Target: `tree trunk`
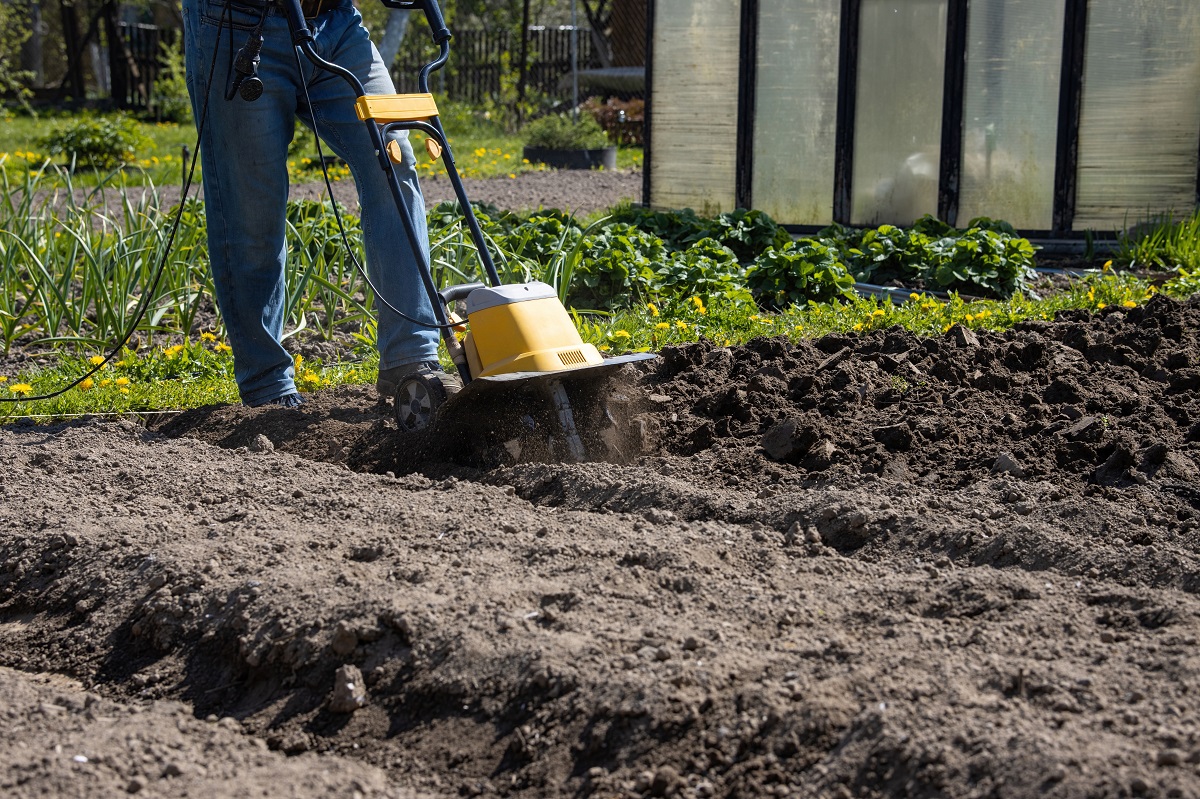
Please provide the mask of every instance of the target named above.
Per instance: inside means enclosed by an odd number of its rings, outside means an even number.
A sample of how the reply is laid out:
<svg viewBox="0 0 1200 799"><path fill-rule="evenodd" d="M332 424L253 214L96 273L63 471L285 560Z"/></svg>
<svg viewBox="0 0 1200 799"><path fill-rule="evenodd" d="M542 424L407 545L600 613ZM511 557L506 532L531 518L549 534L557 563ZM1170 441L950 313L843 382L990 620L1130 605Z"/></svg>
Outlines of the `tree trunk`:
<svg viewBox="0 0 1200 799"><path fill-rule="evenodd" d="M389 14L383 36L379 46L381 56L390 73L396 60L399 48L402 42L408 26L410 12L398 9L392 9Z"/></svg>

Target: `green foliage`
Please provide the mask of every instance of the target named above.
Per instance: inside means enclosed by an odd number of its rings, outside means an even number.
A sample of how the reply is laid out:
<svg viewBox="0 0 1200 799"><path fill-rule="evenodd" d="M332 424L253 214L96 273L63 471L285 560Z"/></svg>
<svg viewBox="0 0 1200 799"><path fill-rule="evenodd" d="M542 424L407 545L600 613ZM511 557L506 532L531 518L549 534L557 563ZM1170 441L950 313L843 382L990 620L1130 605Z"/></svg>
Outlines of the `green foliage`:
<svg viewBox="0 0 1200 799"><path fill-rule="evenodd" d="M1133 268L1140 268L1156 270L1170 270L1180 268L1192 271L1200 270L1200 209L1190 216L1178 221L1172 216L1155 220L1147 225L1139 226L1121 236L1118 242L1117 259Z"/></svg>
<svg viewBox="0 0 1200 799"><path fill-rule="evenodd" d="M852 295L854 280L840 260L838 250L829 243L812 239L800 239L781 249L772 249L759 256L747 271L747 285L757 302L764 308L781 309L793 305L801 305L811 301L824 302Z"/></svg>
<svg viewBox="0 0 1200 799"><path fill-rule="evenodd" d="M568 115L551 114L530 122L523 131L527 145L531 147L562 150L599 149L608 146L608 139L604 131L592 116L583 114L576 123Z"/></svg>
<svg viewBox="0 0 1200 799"><path fill-rule="evenodd" d="M605 227L596 235L589 237L568 298L572 307L592 309L610 309L648 302L654 268L664 260L666 251L661 240L654 236L626 223L614 223Z"/></svg>
<svg viewBox="0 0 1200 799"><path fill-rule="evenodd" d="M704 238L685 251L672 253L665 264L654 271L651 288L654 297L661 301L668 301L682 297L695 296L707 299L731 296L743 291L743 275L734 252L713 238Z"/></svg>
<svg viewBox="0 0 1200 799"><path fill-rule="evenodd" d="M135 160L138 148L149 146L150 141L139 129L135 120L123 114L100 116L86 113L80 120L43 138L40 144L51 155L65 155L70 159L94 168L107 169Z"/></svg>
<svg viewBox="0 0 1200 799"><path fill-rule="evenodd" d="M1165 295L1182 300L1200 293L1200 269L1190 270L1181 267L1177 271L1177 275L1163 284L1162 291Z"/></svg>
<svg viewBox="0 0 1200 799"><path fill-rule="evenodd" d="M157 119L178 124L191 124L193 118L192 109L185 78L185 66L181 36L174 41L170 43L162 42L160 46L160 57L162 61L162 68L154 82L152 94L152 108Z"/></svg>
<svg viewBox="0 0 1200 799"><path fill-rule="evenodd" d="M1009 223L983 218L973 220L968 228L961 231L926 215L907 230L890 225L858 231L845 228L829 228L821 240L838 248L843 261L857 282L884 284L896 281L909 286L958 291L978 296L1005 297L1024 288L1033 275L1034 247L1028 240L1012 235Z"/></svg>
<svg viewBox="0 0 1200 799"><path fill-rule="evenodd" d="M665 246L674 251L685 250L696 242L711 235L711 222L700 217L691 208L678 211L663 211L642 207L626 206L614 211L611 217L611 221L630 224L662 240Z"/></svg>
<svg viewBox="0 0 1200 799"><path fill-rule="evenodd" d="M769 249L786 247L791 241L789 234L768 215L762 211L738 209L732 212L721 214L713 220L713 237L732 250L740 263L749 263Z"/></svg>
<svg viewBox="0 0 1200 799"><path fill-rule="evenodd" d="M27 85L33 77L32 73L20 70L15 66L20 63L21 47L31 34L28 22L28 5L23 2L0 2L0 95L8 95L16 97L20 102L26 102L31 93Z"/></svg>

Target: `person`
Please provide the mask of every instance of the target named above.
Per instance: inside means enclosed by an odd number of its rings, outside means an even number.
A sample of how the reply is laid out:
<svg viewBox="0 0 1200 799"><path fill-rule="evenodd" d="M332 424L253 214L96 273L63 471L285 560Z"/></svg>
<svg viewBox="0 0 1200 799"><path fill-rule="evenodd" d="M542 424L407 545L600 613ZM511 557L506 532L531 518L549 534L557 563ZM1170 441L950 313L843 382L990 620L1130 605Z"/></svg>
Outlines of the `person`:
<svg viewBox="0 0 1200 799"><path fill-rule="evenodd" d="M429 257L424 201L415 170L415 156L404 132L394 134L404 156L396 168L404 202L413 221L417 242L410 241L364 123L356 117L354 92L343 78L318 68L295 52L284 11L271 0L183 0L187 84L198 127L208 99L200 144L209 253L217 301L233 351L235 377L242 402L252 407L275 403L289 408L302 404L295 382L293 359L281 344L287 303L285 221L288 190L288 150L298 117L310 130L314 126L332 151L347 163L357 185L368 273L384 299L413 319L435 319L419 275L415 246ZM390 75L351 0L304 0L302 7L319 55L353 72L371 95L396 93ZM377 388L382 396L391 396L400 377L414 371L435 372L447 383L437 360L438 330L410 322L379 303L377 342L380 360ZM249 101L232 88L239 84L236 54L259 29L263 39L256 77L261 81L261 96Z"/></svg>

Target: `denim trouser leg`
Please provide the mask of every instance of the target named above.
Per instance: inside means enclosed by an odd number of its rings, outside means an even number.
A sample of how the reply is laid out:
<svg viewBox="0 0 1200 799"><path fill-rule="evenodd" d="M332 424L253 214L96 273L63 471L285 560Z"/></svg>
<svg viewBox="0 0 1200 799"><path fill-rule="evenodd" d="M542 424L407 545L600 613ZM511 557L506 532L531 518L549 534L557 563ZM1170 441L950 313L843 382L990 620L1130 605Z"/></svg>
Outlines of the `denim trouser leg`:
<svg viewBox="0 0 1200 799"><path fill-rule="evenodd" d="M384 298L410 316L432 320L432 311L420 281L414 253L365 128L353 111L354 94L343 80L303 63L304 78L310 81L311 114L307 106L285 18L273 10L266 19L259 75L265 90L257 101L224 100L230 56L245 43L248 31L257 23L260 10L232 3L233 32L219 26L223 8L222 0L184 0L188 84L198 124L208 95L208 106L201 147L210 257L217 298L235 356L235 375L243 402L255 405L295 391L292 359L280 344L286 312L285 261L285 207L288 189L287 152L298 112L307 123L315 119L321 134L335 152L349 163L359 187L368 270ZM347 1L309 22L318 52L356 73L371 93L392 93L392 83L353 6ZM413 326L388 311L380 314L378 342L382 368L436 357L438 338L434 329ZM422 250L427 250L424 205L417 183L411 149L404 140L405 164L397 168ZM218 45L213 85L208 87L209 71Z"/></svg>

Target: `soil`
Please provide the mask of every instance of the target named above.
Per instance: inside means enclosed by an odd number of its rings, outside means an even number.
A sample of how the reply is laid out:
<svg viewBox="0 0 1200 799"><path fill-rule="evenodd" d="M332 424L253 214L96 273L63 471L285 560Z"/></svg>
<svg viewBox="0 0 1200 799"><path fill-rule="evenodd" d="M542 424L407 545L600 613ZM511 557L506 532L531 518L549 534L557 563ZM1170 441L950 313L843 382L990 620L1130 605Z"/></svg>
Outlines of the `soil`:
<svg viewBox="0 0 1200 799"><path fill-rule="evenodd" d="M6 796L183 795L623 797L896 796L1200 797L1200 304L1157 299L1142 308L1067 314L1000 334L956 329L926 340L895 329L795 343L765 338L731 349L704 343L668 348L646 367L627 367L604 391L617 435L588 435L593 461L564 462L529 398L509 401L535 418L509 429L502 397L441 435L403 436L368 388L320 391L301 409L208 406L147 427L133 419L0 428L0 759L0 792Z"/></svg>

